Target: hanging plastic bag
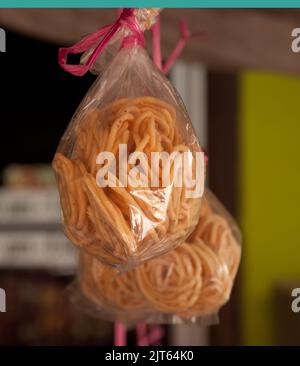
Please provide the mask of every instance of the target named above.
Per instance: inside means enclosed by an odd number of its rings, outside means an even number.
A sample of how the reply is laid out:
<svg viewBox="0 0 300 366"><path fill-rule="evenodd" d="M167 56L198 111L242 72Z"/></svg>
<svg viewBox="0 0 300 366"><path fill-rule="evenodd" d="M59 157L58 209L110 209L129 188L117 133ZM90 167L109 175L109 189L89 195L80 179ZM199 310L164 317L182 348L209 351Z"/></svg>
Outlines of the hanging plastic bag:
<svg viewBox="0 0 300 366"><path fill-rule="evenodd" d="M56 172L66 235L75 244L79 246L105 263L123 270L169 251L184 241L191 233L198 222L204 185L204 156L181 99L169 81L152 63L143 47L143 34L138 25L134 13L126 11L120 26L129 27L129 34L123 39L121 48L102 76L98 78L80 105L62 138L53 161L53 167ZM88 65L64 65L65 69L81 75Z"/></svg>
<svg viewBox="0 0 300 366"><path fill-rule="evenodd" d="M85 308L93 309L94 313L114 320L131 321L145 319L161 323L195 322L208 325L216 320L216 315L221 306L229 300L235 277L239 266L241 251L240 245L241 239L238 227L225 209L210 191L206 190L204 202L202 206L200 220L195 230L186 242L169 252L149 261L126 273L118 273L112 268L106 267L93 257L81 252L78 281L83 297L76 288L77 302L86 301Z"/></svg>

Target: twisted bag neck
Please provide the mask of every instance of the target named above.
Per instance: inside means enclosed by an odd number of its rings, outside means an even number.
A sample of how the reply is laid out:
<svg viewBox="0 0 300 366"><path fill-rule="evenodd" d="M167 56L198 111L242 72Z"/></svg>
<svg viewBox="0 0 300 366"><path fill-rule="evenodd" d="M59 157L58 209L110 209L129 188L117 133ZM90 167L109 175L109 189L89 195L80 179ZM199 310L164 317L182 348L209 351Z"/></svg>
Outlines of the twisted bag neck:
<svg viewBox="0 0 300 366"><path fill-rule="evenodd" d="M130 34L124 37L121 44L121 48L126 47L131 47L139 45L143 47L145 46L144 34L139 25L134 12L134 8L125 8L115 23L103 27L91 34L85 37L73 46L66 48L59 48L59 65L66 71L77 76L82 76L87 72L115 35L122 29L128 29ZM97 44L87 61L83 64L75 65L67 63L67 58L69 54L79 54L84 52L95 45Z"/></svg>

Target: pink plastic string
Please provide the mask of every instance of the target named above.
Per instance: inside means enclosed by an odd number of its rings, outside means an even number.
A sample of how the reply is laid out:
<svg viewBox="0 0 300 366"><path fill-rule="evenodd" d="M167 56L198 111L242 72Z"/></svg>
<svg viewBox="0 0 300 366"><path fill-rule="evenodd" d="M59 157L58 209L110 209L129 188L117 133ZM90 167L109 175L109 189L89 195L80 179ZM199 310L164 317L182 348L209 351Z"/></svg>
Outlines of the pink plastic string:
<svg viewBox="0 0 300 366"><path fill-rule="evenodd" d="M134 13L134 8L124 8L121 14L118 18L115 23L102 27L97 31L85 37L80 41L71 47L59 49L59 65L66 71L77 76L81 76L85 74L113 37L123 28L127 28L131 31L132 35L124 38L121 47L126 47L138 44L144 47L144 36L136 20ZM67 58L69 54L78 54L86 51L98 42L97 45L85 64L73 65L67 63Z"/></svg>
<svg viewBox="0 0 300 366"><path fill-rule="evenodd" d="M114 345L117 346L126 346L127 342L127 333L126 328L122 322L118 321L117 320L114 324Z"/></svg>
<svg viewBox="0 0 300 366"><path fill-rule="evenodd" d="M160 345L163 337L165 333L163 328L159 325L150 325L148 330L147 324L144 322L140 322L136 324L137 345L139 346ZM122 322L116 321L114 324L114 346L127 346L127 333L126 328Z"/></svg>
<svg viewBox="0 0 300 366"><path fill-rule="evenodd" d="M149 344L152 345L160 345L163 337L165 334L164 328L162 326L158 325L151 325L150 328L150 333L148 337Z"/></svg>
<svg viewBox="0 0 300 366"><path fill-rule="evenodd" d="M164 335L164 329L159 325L151 325L150 328L149 333L147 336L146 340L143 339L141 339L141 344L145 343L145 340L150 345L159 345Z"/></svg>
<svg viewBox="0 0 300 366"><path fill-rule="evenodd" d="M181 35L174 49L163 66L161 71L165 74L168 74L176 60L179 57L183 50L187 42L190 38L198 37L203 35L205 34L204 32L190 33L187 22L185 19L181 19L180 22L179 26Z"/></svg>
<svg viewBox="0 0 300 366"><path fill-rule="evenodd" d="M137 345L140 346L148 346L149 344L147 334L147 326L145 322L141 322L137 323L136 327Z"/></svg>
<svg viewBox="0 0 300 366"><path fill-rule="evenodd" d="M151 29L152 35L152 59L154 64L161 70L162 70L162 64L161 49L161 45L160 26L160 17L158 17L157 22L153 25Z"/></svg>
<svg viewBox="0 0 300 366"><path fill-rule="evenodd" d="M161 47L160 22L160 18L159 16L157 22L153 25L151 29L152 35L152 58L153 62L164 74L168 74L173 66L175 62L182 52L188 40L192 37L196 37L201 36L205 34L204 32L190 33L186 20L182 19L179 24L181 34L179 39L174 49L164 65L162 64Z"/></svg>
<svg viewBox="0 0 300 366"><path fill-rule="evenodd" d="M116 11L117 17L120 17L122 13L123 9L124 8L117 8Z"/></svg>
<svg viewBox="0 0 300 366"><path fill-rule="evenodd" d="M163 328L159 325L150 325L148 330L148 328L145 322L139 322L136 327L137 343L138 347L139 346L160 345L165 332Z"/></svg>

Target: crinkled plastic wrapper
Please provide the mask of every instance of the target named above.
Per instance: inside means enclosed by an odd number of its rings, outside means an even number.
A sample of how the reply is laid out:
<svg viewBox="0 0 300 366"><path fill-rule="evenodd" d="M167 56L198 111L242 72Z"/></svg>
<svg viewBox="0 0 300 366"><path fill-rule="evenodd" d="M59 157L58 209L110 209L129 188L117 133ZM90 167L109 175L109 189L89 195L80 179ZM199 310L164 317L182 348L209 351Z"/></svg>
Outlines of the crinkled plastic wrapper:
<svg viewBox="0 0 300 366"><path fill-rule="evenodd" d="M140 45L121 49L110 65L89 91L79 107L62 138L53 161L53 167L56 173L59 190L65 233L73 243L103 262L121 270L126 270L169 251L186 240L195 228L199 218L204 187L204 160L202 151L182 101L170 83L152 63L144 49Z"/></svg>
<svg viewBox="0 0 300 366"><path fill-rule="evenodd" d="M118 52L122 44L123 39L127 36L131 34L131 32L128 28L124 27L118 32L114 36L109 43L101 53L101 54L94 62L90 69L90 72L97 75L101 74L110 63L115 56ZM157 20L157 18L162 9L160 8L137 8L134 12L139 27L142 31L149 30L154 24ZM81 58L81 63L84 65L91 55L97 45L96 42L94 46L93 46L84 53Z"/></svg>
<svg viewBox="0 0 300 366"><path fill-rule="evenodd" d="M121 320L127 322L132 322L143 319L153 322L162 323L197 323L203 325L215 324L218 319L217 315L218 311L229 299L240 261L241 251L240 243L241 239L239 230L234 221L212 193L206 190L205 196L198 225L186 242L167 253L149 261L125 273L119 273L112 268L106 266L88 254L81 252L77 288L73 291L76 301L99 316L112 320Z"/></svg>

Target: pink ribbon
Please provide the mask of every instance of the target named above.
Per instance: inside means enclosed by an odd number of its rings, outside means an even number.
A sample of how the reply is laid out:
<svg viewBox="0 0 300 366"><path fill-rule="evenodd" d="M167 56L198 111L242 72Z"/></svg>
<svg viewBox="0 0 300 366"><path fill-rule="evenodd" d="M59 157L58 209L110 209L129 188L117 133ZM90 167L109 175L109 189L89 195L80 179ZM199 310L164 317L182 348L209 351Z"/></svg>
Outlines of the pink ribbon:
<svg viewBox="0 0 300 366"><path fill-rule="evenodd" d="M126 346L127 342L127 333L125 325L121 322L120 321L116 321L114 324L114 346Z"/></svg>
<svg viewBox="0 0 300 366"><path fill-rule="evenodd" d="M124 8L121 14L118 18L115 23L104 26L97 31L85 37L73 46L66 48L59 48L59 65L66 71L77 76L81 76L85 74L113 37L123 28L128 28L132 34L124 38L121 47L129 47L138 44L144 47L144 35L137 22L134 13L134 8ZM100 40L85 64L76 65L68 64L67 61L68 54L76 54L83 53L96 44L99 39Z"/></svg>
<svg viewBox="0 0 300 366"><path fill-rule="evenodd" d="M148 325L144 322L140 322L136 325L137 345L140 346L160 345L161 341L164 335L164 330L161 326L157 325L152 325L146 326Z"/></svg>
<svg viewBox="0 0 300 366"><path fill-rule="evenodd" d="M190 33L187 22L185 19L181 19L180 22L179 26L181 35L179 40L176 45L176 46L170 55L165 63L162 68L162 72L165 74L168 74L176 60L179 57L183 50L187 42L190 38L198 37L204 35L205 33L206 32L202 32Z"/></svg>
<svg viewBox="0 0 300 366"><path fill-rule="evenodd" d="M152 35L152 59L153 63L157 66L159 70L162 70L162 64L161 49L161 45L160 26L160 17L158 17L157 22L153 25L151 29Z"/></svg>
<svg viewBox="0 0 300 366"><path fill-rule="evenodd" d="M163 328L158 325L152 325L148 326L145 322L142 321L137 323L136 327L137 345L140 346L161 345L162 339L165 333ZM125 325L119 321L114 322L114 346L127 346L127 333Z"/></svg>

